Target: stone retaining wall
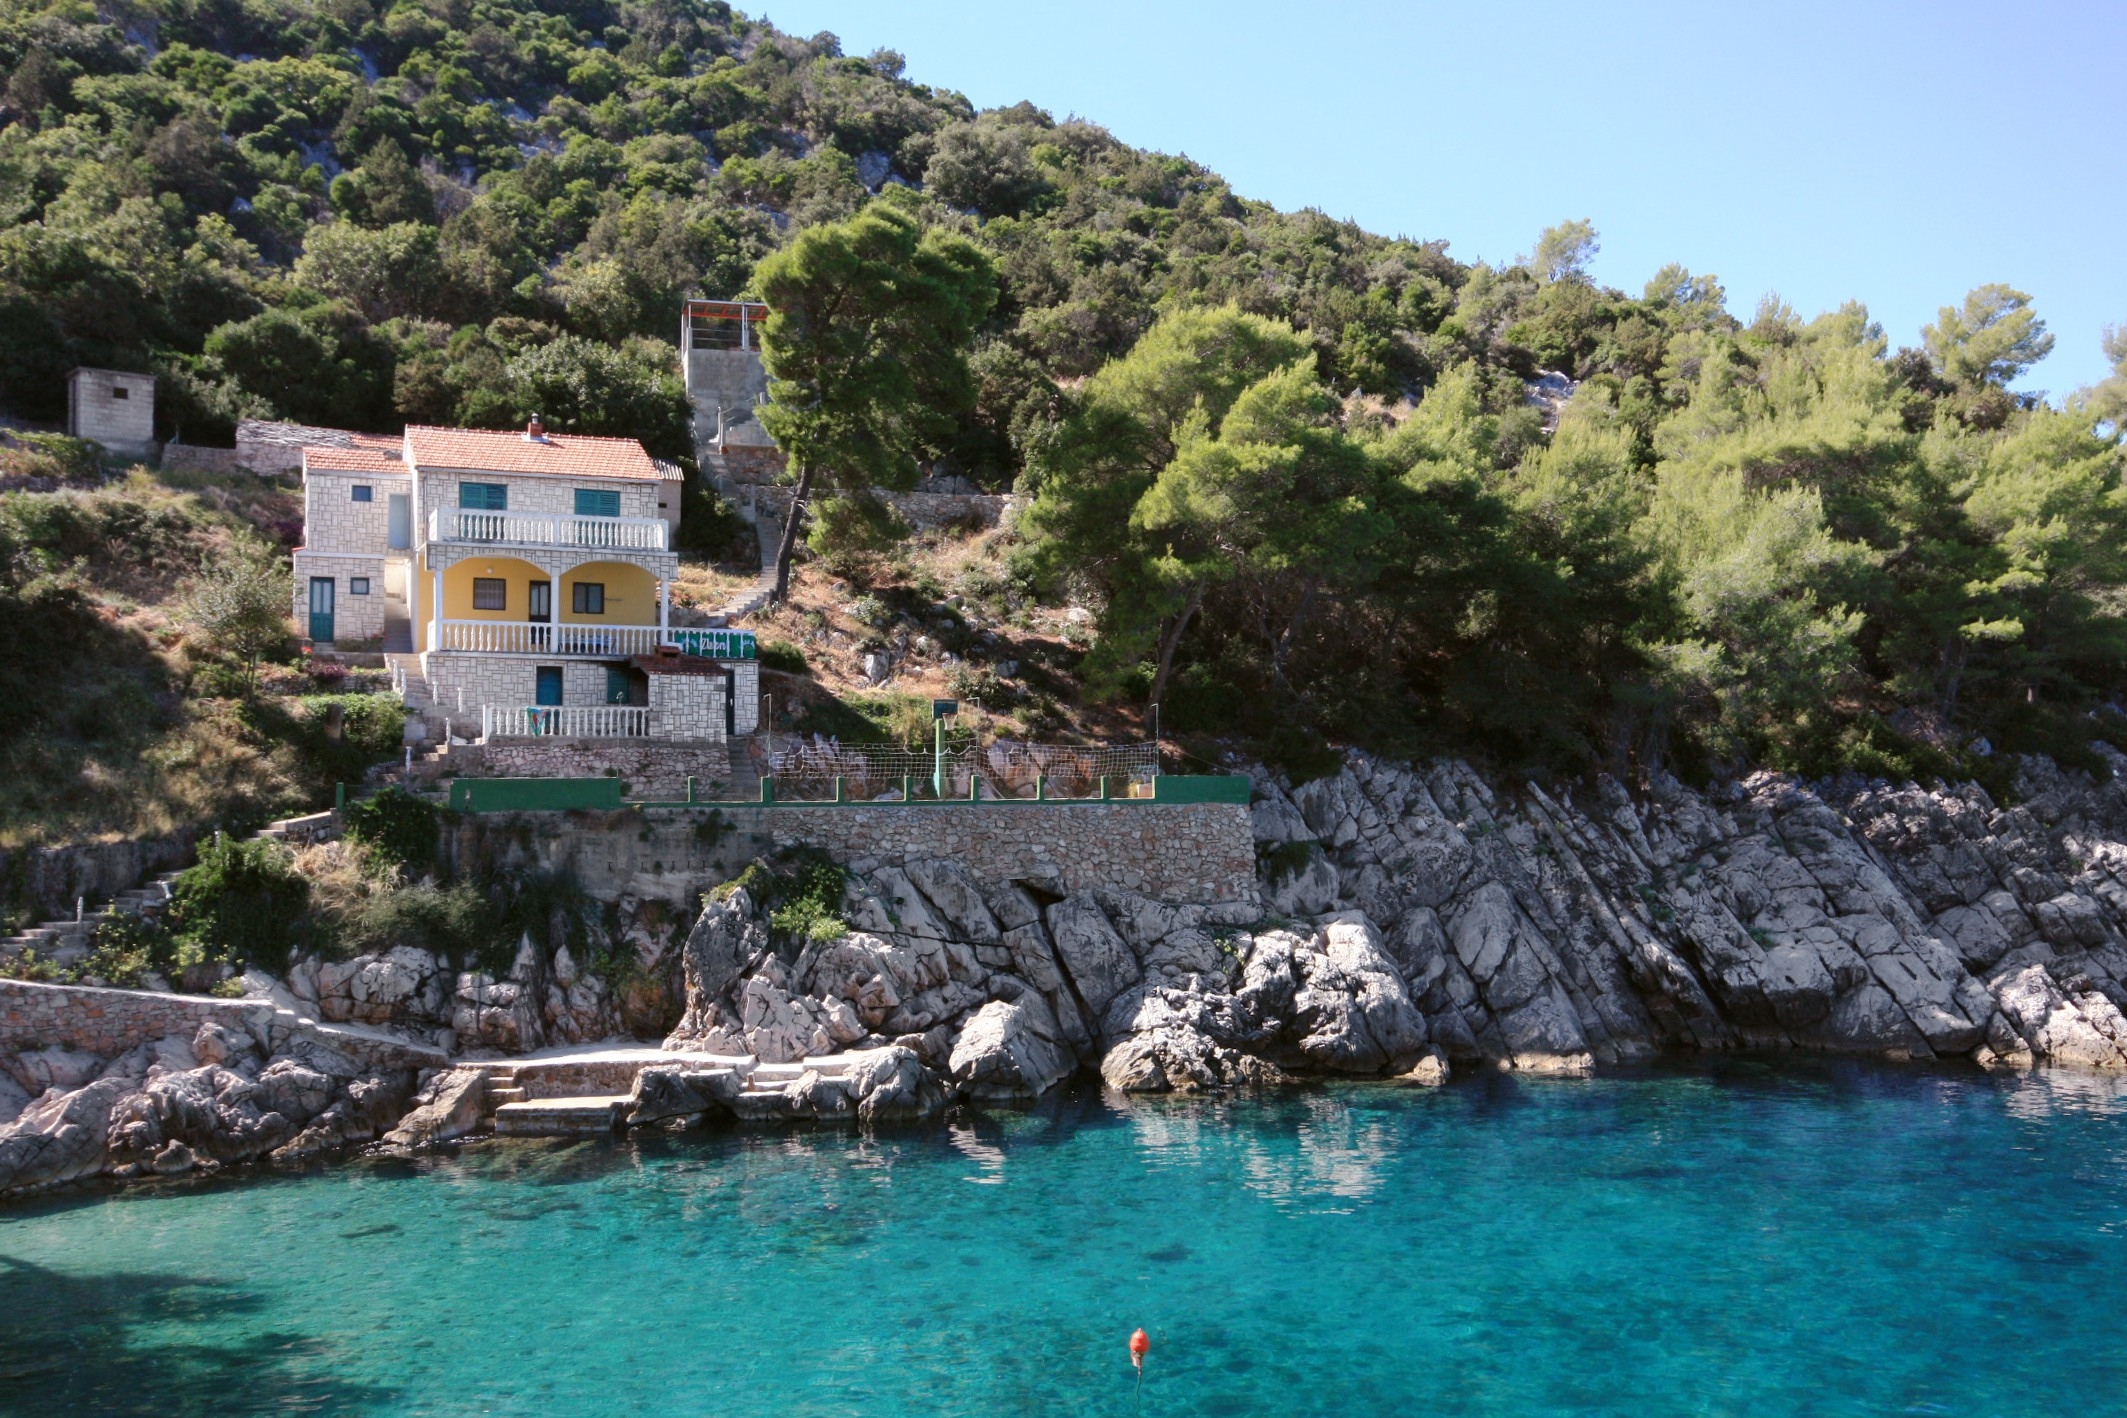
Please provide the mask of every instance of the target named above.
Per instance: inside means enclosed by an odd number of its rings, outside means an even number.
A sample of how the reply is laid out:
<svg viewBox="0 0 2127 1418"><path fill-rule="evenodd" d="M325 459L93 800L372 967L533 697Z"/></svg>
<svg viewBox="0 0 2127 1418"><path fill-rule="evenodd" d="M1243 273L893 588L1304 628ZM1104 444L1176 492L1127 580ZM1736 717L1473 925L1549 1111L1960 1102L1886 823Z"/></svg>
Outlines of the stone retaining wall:
<svg viewBox="0 0 2127 1418"><path fill-rule="evenodd" d="M71 917L78 898L90 908L162 871L182 868L191 862L193 833L185 831L160 837L46 847L25 847L0 851L0 904L39 920Z"/></svg>
<svg viewBox="0 0 2127 1418"><path fill-rule="evenodd" d="M190 1038L202 1023L213 1022L259 1038L270 1028L275 1008L266 1001L227 1000L151 992L0 980L0 1051L63 1045L107 1058L125 1052L138 1044L174 1034Z"/></svg>
<svg viewBox="0 0 2127 1418"><path fill-rule="evenodd" d="M724 742L666 742L648 740L496 739L481 745L452 749L452 763L466 777L537 778L620 777L625 795L684 800L687 777L697 778L698 796L706 798L725 792L731 787L731 756Z"/></svg>
<svg viewBox="0 0 2127 1418"><path fill-rule="evenodd" d="M237 471L241 466L238 449L171 443L164 446L160 462L161 468L166 471L194 471L219 474Z"/></svg>
<svg viewBox="0 0 2127 1418"><path fill-rule="evenodd" d="M308 1033L325 1045L372 1067L418 1068L435 1066L444 1060L438 1051L296 1021L264 1000L227 1000L144 991L46 984L0 979L0 1052L30 1050L60 1045L109 1059L141 1044L176 1034L189 1040L203 1023L214 1022L275 1049L297 1032Z"/></svg>
<svg viewBox="0 0 2127 1418"><path fill-rule="evenodd" d="M987 883L1027 879L1067 893L1108 887L1178 904L1256 900L1255 854L1249 808L1239 804L1088 803L941 805L736 809L734 815L779 847L814 847L860 871L934 857L956 861Z"/></svg>
<svg viewBox="0 0 2127 1418"><path fill-rule="evenodd" d="M658 899L692 907L702 892L736 874L751 858L779 848L812 847L860 869L934 858L955 859L986 883L1026 879L1064 893L1107 886L1174 903L1256 902L1254 844L1249 807L1236 804L1086 803L826 806L732 805L591 811L466 814L446 833L446 854L454 871L489 864L571 873L598 900Z"/></svg>
<svg viewBox="0 0 2127 1418"><path fill-rule="evenodd" d="M878 497L912 527L920 530L957 526L995 527L1012 515L1023 500L1015 495L875 490ZM745 492L756 515L770 515L778 525L786 515L793 489L784 486L748 485Z"/></svg>

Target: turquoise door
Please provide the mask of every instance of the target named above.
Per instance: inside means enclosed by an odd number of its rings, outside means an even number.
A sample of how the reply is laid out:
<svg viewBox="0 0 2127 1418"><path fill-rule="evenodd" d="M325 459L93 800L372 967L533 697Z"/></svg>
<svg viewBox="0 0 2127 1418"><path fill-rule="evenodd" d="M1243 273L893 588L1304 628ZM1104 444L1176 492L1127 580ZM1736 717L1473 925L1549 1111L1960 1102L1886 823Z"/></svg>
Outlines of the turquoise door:
<svg viewBox="0 0 2127 1418"><path fill-rule="evenodd" d="M330 577L312 577L310 581L309 600L309 637L313 642L330 643L334 640L334 602L335 580Z"/></svg>
<svg viewBox="0 0 2127 1418"><path fill-rule="evenodd" d="M538 667L535 671L535 704L544 707L560 707L563 703L563 670L559 667Z"/></svg>

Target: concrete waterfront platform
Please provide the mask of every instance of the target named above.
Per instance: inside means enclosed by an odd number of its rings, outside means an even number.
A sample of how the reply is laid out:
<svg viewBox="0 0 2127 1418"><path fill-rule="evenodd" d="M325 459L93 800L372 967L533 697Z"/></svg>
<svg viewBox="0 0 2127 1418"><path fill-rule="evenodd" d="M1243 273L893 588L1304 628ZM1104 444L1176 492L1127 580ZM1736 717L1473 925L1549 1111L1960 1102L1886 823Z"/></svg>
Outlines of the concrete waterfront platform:
<svg viewBox="0 0 2127 1418"><path fill-rule="evenodd" d="M628 1095L594 1095L590 1096L534 1099L501 1103L494 1112L494 1126L497 1134L512 1136L592 1136L608 1134L619 1127L629 1101Z"/></svg>

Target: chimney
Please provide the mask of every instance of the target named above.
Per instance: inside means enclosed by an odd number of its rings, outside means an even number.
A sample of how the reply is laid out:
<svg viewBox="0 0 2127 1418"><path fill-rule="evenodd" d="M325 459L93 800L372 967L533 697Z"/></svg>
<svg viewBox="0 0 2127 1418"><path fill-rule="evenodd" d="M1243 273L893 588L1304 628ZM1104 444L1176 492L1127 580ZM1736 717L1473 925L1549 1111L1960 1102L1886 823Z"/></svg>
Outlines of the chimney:
<svg viewBox="0 0 2127 1418"><path fill-rule="evenodd" d="M527 441L537 443L545 442L545 433L542 421L539 415L534 414L528 423L525 436Z"/></svg>

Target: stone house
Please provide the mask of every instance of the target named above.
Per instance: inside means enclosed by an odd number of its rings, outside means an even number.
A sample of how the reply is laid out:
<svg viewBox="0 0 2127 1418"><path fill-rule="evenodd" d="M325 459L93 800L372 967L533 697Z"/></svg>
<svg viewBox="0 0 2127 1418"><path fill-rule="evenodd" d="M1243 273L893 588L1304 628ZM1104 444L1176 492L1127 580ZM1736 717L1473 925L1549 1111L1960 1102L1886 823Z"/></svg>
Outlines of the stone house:
<svg viewBox="0 0 2127 1418"><path fill-rule="evenodd" d="M356 434L301 450L306 510L305 544L294 553L295 616L313 645L377 644L393 657L410 708L461 735L507 738L718 740L755 731L759 675L750 631L676 629L670 625L670 585L678 567L672 541L680 503L679 470L651 458L636 440L545 432L536 420L523 433L410 427L398 439Z"/></svg>
<svg viewBox="0 0 2127 1418"><path fill-rule="evenodd" d="M95 441L114 454L134 458L151 458L155 452L154 425L155 379L154 375L83 367L69 374L66 432L71 436Z"/></svg>

